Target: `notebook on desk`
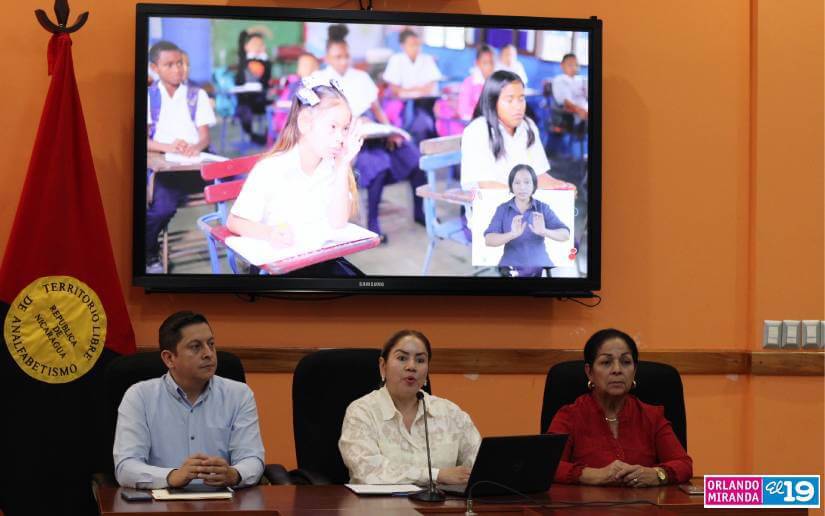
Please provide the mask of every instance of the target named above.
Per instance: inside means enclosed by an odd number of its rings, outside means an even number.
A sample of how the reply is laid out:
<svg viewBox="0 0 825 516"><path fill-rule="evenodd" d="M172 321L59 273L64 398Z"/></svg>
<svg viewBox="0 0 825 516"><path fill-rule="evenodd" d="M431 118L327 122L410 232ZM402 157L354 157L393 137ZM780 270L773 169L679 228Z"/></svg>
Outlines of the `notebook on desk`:
<svg viewBox="0 0 825 516"><path fill-rule="evenodd" d="M344 228L326 231L315 231L310 236L305 232L297 237L296 243L291 246L283 248L275 248L266 241L247 237L234 236L226 239L226 245L232 249L250 263L257 266L271 266L266 268L271 273L277 274L287 272L297 267L280 266L287 264L291 265L306 266L321 260L329 259L379 245L380 241L377 234L354 224L348 223Z"/></svg>
<svg viewBox="0 0 825 516"><path fill-rule="evenodd" d="M524 436L490 437L483 439L467 484L437 486L446 493L467 497L471 486L472 490L473 497L482 496L513 495L513 492L490 483L478 483L484 480L501 484L521 493L529 493L546 492L550 488L567 439L567 434L542 434Z"/></svg>
<svg viewBox="0 0 825 516"><path fill-rule="evenodd" d="M192 483L182 488L176 488L158 489L152 490L152 497L156 500L202 500L231 499L233 495L233 489L226 487L217 487L211 486L201 483Z"/></svg>

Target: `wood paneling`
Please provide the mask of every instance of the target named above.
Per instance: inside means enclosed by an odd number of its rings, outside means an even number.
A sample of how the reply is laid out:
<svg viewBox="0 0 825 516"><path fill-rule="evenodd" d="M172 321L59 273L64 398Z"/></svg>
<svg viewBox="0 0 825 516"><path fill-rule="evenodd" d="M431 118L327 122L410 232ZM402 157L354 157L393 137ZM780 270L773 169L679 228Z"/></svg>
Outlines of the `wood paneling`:
<svg viewBox="0 0 825 516"><path fill-rule="evenodd" d="M756 352L708 350L668 350L664 351L646 351L643 355L644 360L667 363L677 368L681 374L742 374L798 376L822 376L825 372L825 352L761 351ZM559 362L581 359L581 350L541 349L504 349L444 348L436 350L431 371L435 373L484 374L545 374L551 366ZM221 347L222 350L231 352L240 357L247 372L260 373L292 373L300 358L320 348L279 348ZM140 348L140 351L150 351L156 348Z"/></svg>
<svg viewBox="0 0 825 516"><path fill-rule="evenodd" d="M825 372L825 355L821 352L795 352L785 351L783 352L753 352L751 358L751 374L760 375L803 376L823 376Z"/></svg>

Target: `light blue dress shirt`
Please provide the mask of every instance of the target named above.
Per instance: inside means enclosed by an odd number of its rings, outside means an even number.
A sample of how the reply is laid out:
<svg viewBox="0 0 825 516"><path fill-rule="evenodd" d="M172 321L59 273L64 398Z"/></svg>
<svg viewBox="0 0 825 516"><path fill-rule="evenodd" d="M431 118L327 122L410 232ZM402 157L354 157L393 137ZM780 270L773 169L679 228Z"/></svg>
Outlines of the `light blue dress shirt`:
<svg viewBox="0 0 825 516"><path fill-rule="evenodd" d="M161 377L134 384L127 390L119 407L113 454L116 479L121 486L144 488L167 488L167 475L193 454L200 453L224 458L241 476L240 487L258 484L264 465L264 450L260 434L256 405L252 391L246 384L214 375L194 404L190 405L184 393L168 373Z"/></svg>

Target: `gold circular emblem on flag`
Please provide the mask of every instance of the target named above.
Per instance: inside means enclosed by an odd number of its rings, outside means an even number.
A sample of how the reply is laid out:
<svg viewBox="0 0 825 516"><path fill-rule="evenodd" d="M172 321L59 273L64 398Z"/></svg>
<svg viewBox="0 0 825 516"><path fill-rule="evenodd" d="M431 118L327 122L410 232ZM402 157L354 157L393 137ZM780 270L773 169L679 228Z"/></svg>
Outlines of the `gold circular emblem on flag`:
<svg viewBox="0 0 825 516"><path fill-rule="evenodd" d="M4 325L4 334L9 352L22 370L35 379L52 384L67 383L79 378L88 372L100 357L106 338L107 321L105 311L97 295L87 284L71 276L45 276L32 282L20 292L9 308Z"/></svg>

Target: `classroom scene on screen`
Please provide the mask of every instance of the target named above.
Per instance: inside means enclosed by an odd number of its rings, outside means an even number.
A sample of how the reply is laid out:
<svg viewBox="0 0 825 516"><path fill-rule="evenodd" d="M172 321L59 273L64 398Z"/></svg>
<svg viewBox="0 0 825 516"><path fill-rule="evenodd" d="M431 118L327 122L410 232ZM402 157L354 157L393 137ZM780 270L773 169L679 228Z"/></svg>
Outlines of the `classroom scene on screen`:
<svg viewBox="0 0 825 516"><path fill-rule="evenodd" d="M587 277L588 41L587 32L200 19L172 17L150 19L147 80L147 193L145 257L147 274L288 274L305 277L392 276ZM322 253L325 259L305 259Z"/></svg>

